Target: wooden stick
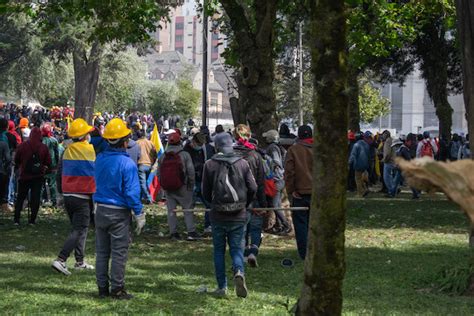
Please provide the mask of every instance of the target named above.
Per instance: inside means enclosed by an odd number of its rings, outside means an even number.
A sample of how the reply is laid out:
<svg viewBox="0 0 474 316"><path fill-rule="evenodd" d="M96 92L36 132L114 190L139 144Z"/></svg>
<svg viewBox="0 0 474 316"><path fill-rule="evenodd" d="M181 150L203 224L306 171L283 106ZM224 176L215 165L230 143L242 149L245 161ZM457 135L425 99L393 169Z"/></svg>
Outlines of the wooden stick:
<svg viewBox="0 0 474 316"><path fill-rule="evenodd" d="M307 211L310 209L307 207L278 207L274 208L271 207L267 208L253 208L250 210L255 211L274 211L281 210L286 211L284 210L293 211ZM200 208L197 208L193 209L176 209L172 211L174 212L208 212L211 210L209 209Z"/></svg>

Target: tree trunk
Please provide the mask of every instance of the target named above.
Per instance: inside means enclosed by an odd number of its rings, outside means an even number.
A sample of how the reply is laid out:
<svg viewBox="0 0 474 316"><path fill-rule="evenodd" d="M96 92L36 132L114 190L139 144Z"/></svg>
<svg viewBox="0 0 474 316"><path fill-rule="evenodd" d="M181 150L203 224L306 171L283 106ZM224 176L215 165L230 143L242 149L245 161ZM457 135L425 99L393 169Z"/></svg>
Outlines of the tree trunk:
<svg viewBox="0 0 474 316"><path fill-rule="evenodd" d="M93 114L98 84L100 60L102 53L102 47L98 42L94 42L88 57L85 49L78 48L73 53L73 59L75 83L75 118L84 118L87 122L92 123Z"/></svg>
<svg viewBox="0 0 474 316"><path fill-rule="evenodd" d="M354 132L360 131L360 119L359 96L359 89L358 74L356 70L350 69L348 78L349 96L349 124L348 129Z"/></svg>
<svg viewBox="0 0 474 316"><path fill-rule="evenodd" d="M345 91L347 86L346 9L344 0L310 0L312 70L314 81L314 99L313 103L315 127L314 139L313 188L310 216L308 251L305 262L304 281L296 311L296 315L340 315L342 310L342 285L345 272L345 257L344 253L346 210L347 155L348 98Z"/></svg>
<svg viewBox="0 0 474 316"><path fill-rule="evenodd" d="M468 124L468 130L470 135L474 135L474 5L471 0L456 0L456 4L458 27L458 37L460 41L462 57L463 75L463 91L466 113L466 117ZM474 159L474 154L470 157Z"/></svg>
<svg viewBox="0 0 474 316"><path fill-rule="evenodd" d="M254 1L255 18L251 18L240 1L232 0L221 0L222 5L229 18L234 38L233 39L239 58L240 67L239 72L240 79L238 83L239 101L239 109L245 113L247 121L256 137L263 143L263 132L278 127L275 116L276 110L276 102L273 89L274 71L274 58L273 54L274 38L274 23L276 19L277 0Z"/></svg>

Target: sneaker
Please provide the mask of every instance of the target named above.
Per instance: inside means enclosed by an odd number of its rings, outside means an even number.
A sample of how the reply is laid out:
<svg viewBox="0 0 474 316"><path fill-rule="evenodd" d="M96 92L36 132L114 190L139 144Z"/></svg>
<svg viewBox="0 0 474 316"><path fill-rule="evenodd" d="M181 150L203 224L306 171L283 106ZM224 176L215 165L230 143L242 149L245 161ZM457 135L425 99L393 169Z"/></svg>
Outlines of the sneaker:
<svg viewBox="0 0 474 316"><path fill-rule="evenodd" d="M209 226L205 228L203 232L203 234L207 235L211 235L212 233L212 228L213 227Z"/></svg>
<svg viewBox="0 0 474 316"><path fill-rule="evenodd" d="M76 262L74 266L74 269L77 270L93 270L94 268L95 267L85 262L81 262L81 263Z"/></svg>
<svg viewBox="0 0 474 316"><path fill-rule="evenodd" d="M277 234L280 236L288 236L291 232L292 234L292 228L290 227L285 227L287 228L283 228L281 232Z"/></svg>
<svg viewBox="0 0 474 316"><path fill-rule="evenodd" d="M364 197L364 198L368 196L370 192L371 191L367 190L363 193L362 197Z"/></svg>
<svg viewBox="0 0 474 316"><path fill-rule="evenodd" d="M211 294L217 297L225 297L227 294L227 288L221 288L223 289L218 288L211 293Z"/></svg>
<svg viewBox="0 0 474 316"><path fill-rule="evenodd" d="M189 241L196 241L201 239L201 237L198 233L194 232L189 232L187 235L187 236L186 240Z"/></svg>
<svg viewBox="0 0 474 316"><path fill-rule="evenodd" d="M119 288L111 291L110 295L113 299L122 300L129 300L133 298L134 296L126 292L127 291L123 288Z"/></svg>
<svg viewBox="0 0 474 316"><path fill-rule="evenodd" d="M170 235L170 239L175 240L181 240L181 237L179 233L174 233Z"/></svg>
<svg viewBox="0 0 474 316"><path fill-rule="evenodd" d="M246 298L248 294L248 292L245 281L245 278L242 272L240 271L238 271L234 276L235 290L238 297Z"/></svg>
<svg viewBox="0 0 474 316"><path fill-rule="evenodd" d="M258 267L257 258L254 254L250 254L248 257L248 264L249 266L254 268Z"/></svg>
<svg viewBox="0 0 474 316"><path fill-rule="evenodd" d="M103 299L110 296L109 288L108 286L106 287L100 287L98 288L99 292L99 298L102 299Z"/></svg>
<svg viewBox="0 0 474 316"><path fill-rule="evenodd" d="M18 222L14 222L14 224L12 225L16 226L20 226L20 223Z"/></svg>
<svg viewBox="0 0 474 316"><path fill-rule="evenodd" d="M61 273L62 273L67 276L71 275L71 273L67 268L66 263L57 259L58 260L54 260L52 264L52 268Z"/></svg>

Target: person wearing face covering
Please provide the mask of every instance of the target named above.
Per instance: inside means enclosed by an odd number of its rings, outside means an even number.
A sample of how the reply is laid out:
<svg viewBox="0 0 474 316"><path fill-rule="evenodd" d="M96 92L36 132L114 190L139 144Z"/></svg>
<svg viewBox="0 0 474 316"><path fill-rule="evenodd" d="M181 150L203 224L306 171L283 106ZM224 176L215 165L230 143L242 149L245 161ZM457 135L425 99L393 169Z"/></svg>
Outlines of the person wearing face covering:
<svg viewBox="0 0 474 316"><path fill-rule="evenodd" d="M15 206L14 224L19 226L21 213L25 199L30 195L29 205L31 210L31 216L29 220L29 224L35 224L40 205L41 191L45 176L51 165L51 157L47 146L42 143L42 139L41 130L36 127L31 130L29 139L21 144L17 149L14 161L15 163L15 168L19 170L19 174L17 198Z"/></svg>

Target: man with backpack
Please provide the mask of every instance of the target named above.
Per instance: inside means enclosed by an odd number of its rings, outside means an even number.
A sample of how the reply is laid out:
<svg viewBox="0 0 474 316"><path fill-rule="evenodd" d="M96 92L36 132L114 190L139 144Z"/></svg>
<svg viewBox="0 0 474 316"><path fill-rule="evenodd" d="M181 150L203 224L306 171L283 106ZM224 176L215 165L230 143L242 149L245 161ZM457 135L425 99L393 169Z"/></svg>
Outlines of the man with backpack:
<svg viewBox="0 0 474 316"><path fill-rule="evenodd" d="M51 168L49 173L45 175L45 188L43 196L47 196L45 200L49 199L53 207L56 207L57 202L56 195L57 188L56 185L56 178L57 168L59 160L59 145L57 140L53 137L52 128L50 123L44 123L41 128L42 136L42 143L46 145L49 151L51 158Z"/></svg>
<svg viewBox="0 0 474 316"><path fill-rule="evenodd" d="M184 147L184 151L186 151L190 156L192 160L195 172L195 184L194 188L193 205L199 200L203 203L206 208L210 207L202 196L201 186L202 180L202 174L204 165L207 160L211 158L214 154L214 149L211 145L206 143L206 137L203 133L198 131L192 135L190 140L186 144ZM204 234L209 234L212 232L211 227L208 216L205 216Z"/></svg>
<svg viewBox="0 0 474 316"><path fill-rule="evenodd" d="M70 220L72 226L72 230L64 244L56 260L53 261L52 266L55 270L66 275L72 274L67 268L66 261L74 249L75 258L76 262L74 266L74 270L93 270L93 266L85 262L84 258L85 247L90 219L93 207L92 194L95 193L96 187L94 175L96 154L93 147L88 141L88 135L94 129L85 120L78 118L72 122L66 134L72 139L73 143L68 146L63 155L61 162L58 166L58 170L61 176L61 189L64 199L64 206Z"/></svg>
<svg viewBox="0 0 474 316"><path fill-rule="evenodd" d="M254 198L257 189L257 185L246 160L234 152L231 136L227 133L218 133L214 140L217 153L212 159L206 162L203 171L202 192L204 197L211 206L210 217L212 228L215 273L218 287L214 293L220 296L227 295L227 283L225 263L225 249L227 240L232 261L232 269L234 276L235 289L237 296L245 298L248 294L244 274L243 249L241 245L244 235L244 230L247 220L247 214L246 209Z"/></svg>
<svg viewBox="0 0 474 316"><path fill-rule="evenodd" d="M267 144L266 153L267 159L270 163L270 170L272 175L272 179L267 179L264 181L273 181L275 186L274 195L270 197L272 203L272 207L279 208L282 204L282 197L285 186L284 175L284 166L286 155L286 151L283 147L279 145L279 133L275 130L270 130L262 134ZM284 235L288 235L292 230L283 210L274 210L276 222L272 229L273 233Z"/></svg>
<svg viewBox="0 0 474 316"><path fill-rule="evenodd" d="M426 157L433 158L437 155L438 151L438 147L435 140L430 138L430 134L428 131L424 131L426 132L423 132L423 140L421 140L418 144L416 154L416 158Z"/></svg>
<svg viewBox="0 0 474 316"><path fill-rule="evenodd" d="M95 172L96 192L92 198L97 205L95 216L96 238L96 277L100 298L110 297L120 300L127 300L134 297L125 290L125 270L130 240L130 228L132 213L137 226L136 233L140 233L146 222L140 198L140 189L137 166L130 158L126 151L128 141L131 135L131 130L127 128L125 122L118 118L114 118L105 127L103 136L110 145L97 157L95 164ZM111 284L111 291L109 291L109 279ZM109 262L110 264L110 276L109 273Z"/></svg>
<svg viewBox="0 0 474 316"><path fill-rule="evenodd" d="M449 158L451 161L455 161L459 159L458 158L459 151L462 146L462 144L460 136L456 133L454 133L452 137L452 139L449 145Z"/></svg>
<svg viewBox="0 0 474 316"><path fill-rule="evenodd" d="M181 237L177 229L178 220L175 210L178 205L185 209L191 209L193 204L193 193L195 182L195 171L191 157L188 152L184 151L181 143L181 139L178 133L174 132L168 135L168 146L164 155L161 156L159 162L159 175L161 188L166 191L167 205L167 212L168 224L170 232L170 238L174 240L180 240ZM190 241L198 240L200 237L196 232L194 220L194 216L192 212L184 212L184 218L187 230L187 240Z"/></svg>
<svg viewBox="0 0 474 316"><path fill-rule="evenodd" d="M248 162L251 171L257 184L257 194L253 202L251 200L250 208L267 206L265 191L265 176L262 156L257 151L257 145L250 143L251 133L250 129L247 125L239 124L234 131L235 137L237 142L234 148L235 152ZM261 213L249 209L248 217L248 224L245 233L250 238L246 238L246 247L244 255L247 258L249 266L254 267L258 267L257 258L261 241L261 237L263 226L263 216L266 216L266 212Z"/></svg>
<svg viewBox="0 0 474 316"><path fill-rule="evenodd" d="M359 197L366 197L369 193L368 184L369 176L368 171L370 166L369 162L370 150L370 146L368 143L368 141L361 132L356 132L356 140L357 140L350 153L349 160L349 166L354 169L357 192Z"/></svg>
<svg viewBox="0 0 474 316"><path fill-rule="evenodd" d="M48 148L42 142L41 130L35 126L31 131L29 139L21 144L17 149L14 160L15 164L15 168L19 169L19 174L17 198L15 206L14 224L19 226L21 212L25 199L29 196L29 206L31 210L31 216L28 223L34 226L39 209L41 197L41 191L45 176L51 165L51 157Z"/></svg>
<svg viewBox="0 0 474 316"><path fill-rule="evenodd" d="M313 139L311 126L303 125L298 128L298 137L295 143L288 150L285 166L285 182L288 196L291 200L291 207L310 207L312 188L312 174L313 152ZM292 216L297 246L298 253L301 259L305 259L307 247L308 228L309 220L309 211L293 211Z"/></svg>
<svg viewBox="0 0 474 316"><path fill-rule="evenodd" d="M410 133L406 137L400 137L400 141L404 143L396 150L396 156L408 161L412 159L410 149L413 144L416 140L416 136ZM395 194L398 190L398 186L403 182L403 178L401 170L397 168L394 181L395 189ZM411 188L413 194L412 197L414 199L419 199L420 192L414 188Z"/></svg>
<svg viewBox="0 0 474 316"><path fill-rule="evenodd" d="M459 150L458 155L458 159L469 159L471 158L471 154L469 140L469 134L466 134L465 142L464 143Z"/></svg>

